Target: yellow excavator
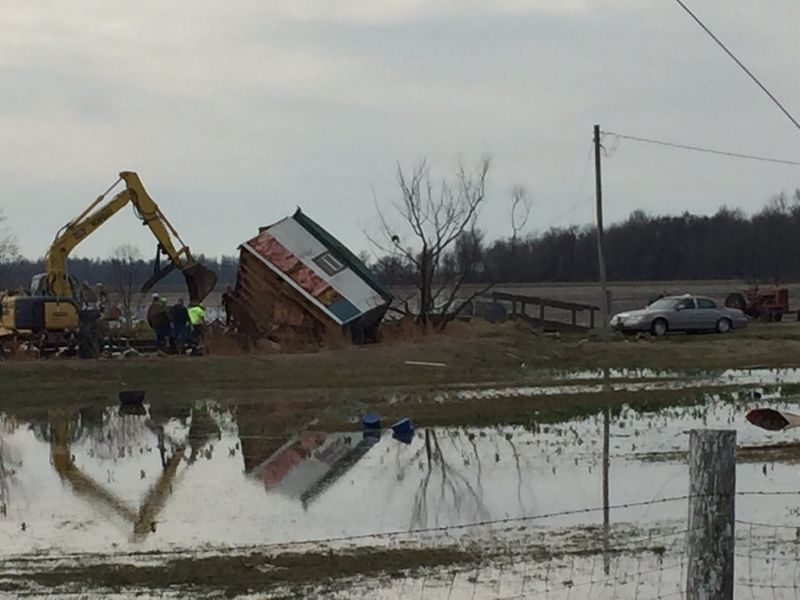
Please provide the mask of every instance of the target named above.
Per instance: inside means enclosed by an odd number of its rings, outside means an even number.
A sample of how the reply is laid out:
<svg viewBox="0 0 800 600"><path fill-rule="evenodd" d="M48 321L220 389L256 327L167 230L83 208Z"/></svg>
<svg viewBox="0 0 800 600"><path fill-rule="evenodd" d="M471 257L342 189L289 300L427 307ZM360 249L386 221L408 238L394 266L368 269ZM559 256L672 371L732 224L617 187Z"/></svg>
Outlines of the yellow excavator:
<svg viewBox="0 0 800 600"><path fill-rule="evenodd" d="M4 297L2 301L2 328L17 333L33 334L43 341L59 343L65 339L76 339L84 323L95 323L100 315L96 307L82 306L78 281L68 275L67 259L74 248L130 202L135 213L156 237L158 244L154 273L142 287L141 291L146 292L157 282L176 268L182 271L189 291L190 302L201 302L216 286L216 274L198 262L145 189L137 173L123 170L116 182L81 213L58 232L46 255L46 272L34 277L29 296L17 295ZM123 180L126 187L105 204L104 199ZM171 260L162 270L159 259L163 253Z"/></svg>

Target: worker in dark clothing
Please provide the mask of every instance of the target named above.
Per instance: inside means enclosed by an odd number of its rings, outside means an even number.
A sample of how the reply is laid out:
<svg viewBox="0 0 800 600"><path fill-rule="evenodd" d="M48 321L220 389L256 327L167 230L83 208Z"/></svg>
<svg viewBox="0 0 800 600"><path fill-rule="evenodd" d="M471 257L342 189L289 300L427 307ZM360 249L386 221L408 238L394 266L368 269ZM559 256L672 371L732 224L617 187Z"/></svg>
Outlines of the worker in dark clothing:
<svg viewBox="0 0 800 600"><path fill-rule="evenodd" d="M176 304L169 309L169 317L172 327L172 335L175 346L178 351L182 352L189 338L190 330L190 317L188 309L184 304L182 298L179 298Z"/></svg>
<svg viewBox="0 0 800 600"><path fill-rule="evenodd" d="M105 312L106 308L108 305L108 295L104 287L104 283L98 282L95 287L95 291L98 299L99 309L100 307L101 312Z"/></svg>
<svg viewBox="0 0 800 600"><path fill-rule="evenodd" d="M80 290L81 310L88 311L92 310L95 311L98 309L98 298L95 290L85 282L81 282Z"/></svg>
<svg viewBox="0 0 800 600"><path fill-rule="evenodd" d="M171 330L171 325L170 320L166 306L161 300L158 293L152 295L152 302L148 309L147 316L148 323L155 332L156 340L156 345L158 349L164 349L169 341Z"/></svg>
<svg viewBox="0 0 800 600"><path fill-rule="evenodd" d="M231 307L233 296L233 292L232 287L228 286L225 291L222 295L222 306L224 310L225 314L225 322L226 326L230 326L231 322Z"/></svg>

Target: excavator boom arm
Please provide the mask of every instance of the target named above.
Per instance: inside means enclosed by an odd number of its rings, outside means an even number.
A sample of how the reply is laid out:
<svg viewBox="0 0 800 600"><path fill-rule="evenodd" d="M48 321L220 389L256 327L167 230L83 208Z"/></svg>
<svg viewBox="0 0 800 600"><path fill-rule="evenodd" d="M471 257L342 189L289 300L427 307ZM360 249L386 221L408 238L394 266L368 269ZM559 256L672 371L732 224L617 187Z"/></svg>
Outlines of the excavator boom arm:
<svg viewBox="0 0 800 600"><path fill-rule="evenodd" d="M184 244L175 230L160 211L157 205L146 191L137 174L133 172L123 172L119 174L126 184L127 190L132 196L132 201L137 210L138 215L149 228L158 241L161 247L175 265L182 269L192 266L195 262L188 247ZM180 248L176 248L173 241L173 236L180 244Z"/></svg>
<svg viewBox="0 0 800 600"><path fill-rule="evenodd" d="M173 265L182 271L186 279L191 301L200 302L211 292L216 283L216 275L195 260L189 249L149 195L135 172L125 171L120 173L120 177L125 183L126 189L116 195L106 204L94 209L105 197L101 196L78 217L69 223L58 235L48 251L46 261L49 293L59 297L69 297L73 295L67 272L66 265L69 255L76 246L126 205L130 202L135 208L137 215L148 227L158 241L159 247L170 259ZM158 278L152 278L145 287L151 287ZM178 248L173 240L178 240Z"/></svg>

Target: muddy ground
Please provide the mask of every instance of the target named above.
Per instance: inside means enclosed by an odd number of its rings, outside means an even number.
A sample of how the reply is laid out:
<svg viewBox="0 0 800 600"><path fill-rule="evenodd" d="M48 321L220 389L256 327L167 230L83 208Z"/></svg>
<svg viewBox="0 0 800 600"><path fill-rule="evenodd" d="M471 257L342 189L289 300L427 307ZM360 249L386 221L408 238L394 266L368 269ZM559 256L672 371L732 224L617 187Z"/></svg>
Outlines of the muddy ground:
<svg viewBox="0 0 800 600"><path fill-rule="evenodd" d="M301 590L292 596L302 597L305 586L358 576L367 576L386 573L390 576L401 577L409 570L458 565L478 560L478 551L454 548L406 549L381 549L371 548L354 551L288 553L274 554L253 552L247 555L210 557L206 558L187 557L175 558L161 565L120 565L60 566L44 572L26 574L25 578L43 587L79 591L88 588L115 591L132 588L145 589L154 592L176 586L182 589L198 591L219 590L231 597L251 591L278 585L285 585Z"/></svg>

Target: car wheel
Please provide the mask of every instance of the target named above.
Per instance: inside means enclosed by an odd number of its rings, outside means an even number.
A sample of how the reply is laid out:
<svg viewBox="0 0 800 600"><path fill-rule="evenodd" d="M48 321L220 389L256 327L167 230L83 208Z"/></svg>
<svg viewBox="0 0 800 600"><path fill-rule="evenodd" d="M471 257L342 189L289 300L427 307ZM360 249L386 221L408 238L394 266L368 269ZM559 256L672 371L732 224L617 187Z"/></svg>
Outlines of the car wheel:
<svg viewBox="0 0 800 600"><path fill-rule="evenodd" d="M730 320L726 318L723 318L718 321L716 329L718 333L725 333L729 332L732 328L732 324Z"/></svg>
<svg viewBox="0 0 800 600"><path fill-rule="evenodd" d="M651 335L658 337L664 336L667 332L668 328L667 320L660 318L653 321L651 325Z"/></svg>

